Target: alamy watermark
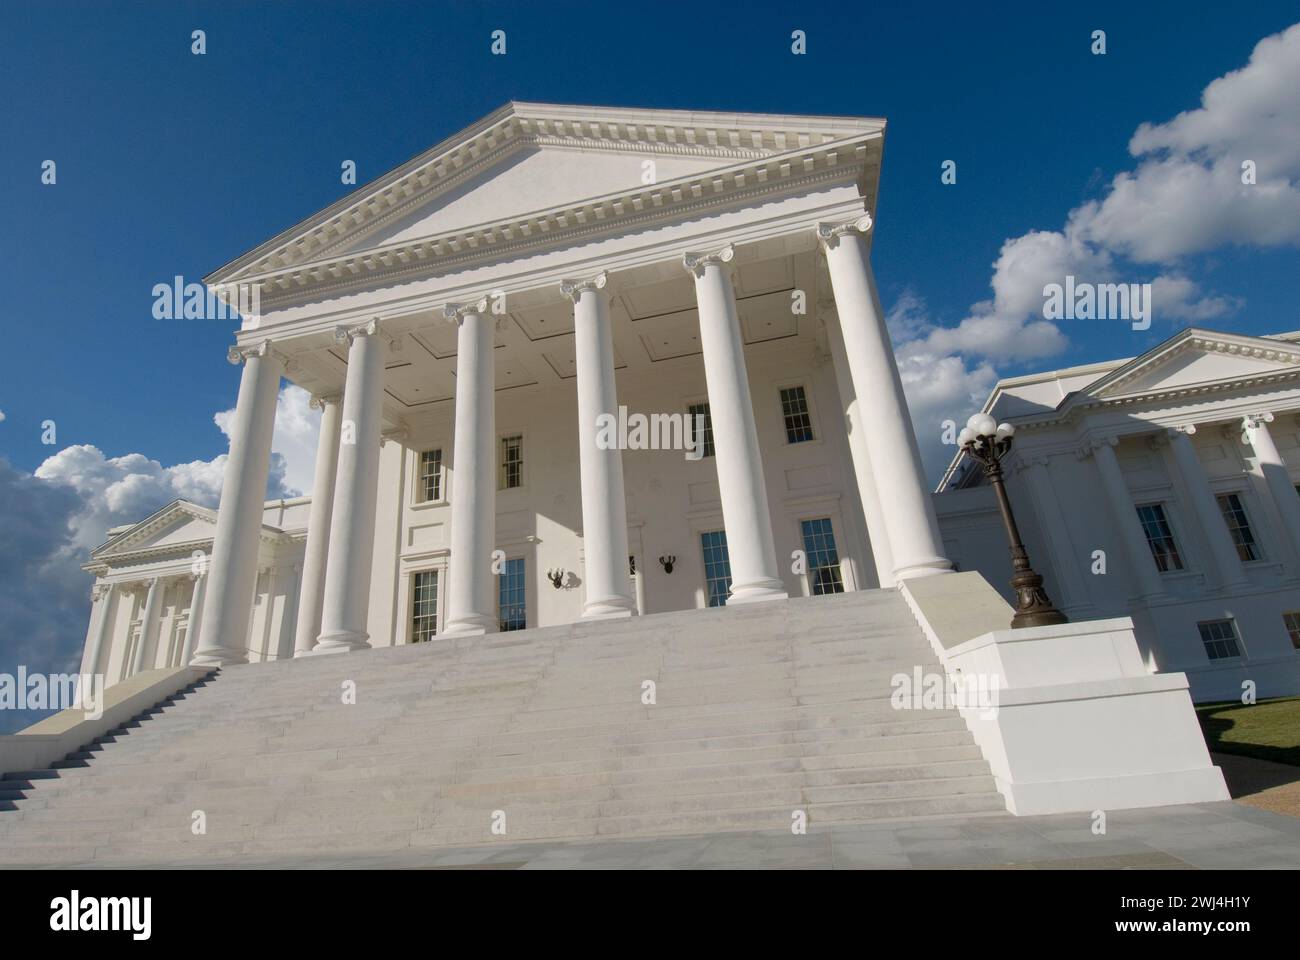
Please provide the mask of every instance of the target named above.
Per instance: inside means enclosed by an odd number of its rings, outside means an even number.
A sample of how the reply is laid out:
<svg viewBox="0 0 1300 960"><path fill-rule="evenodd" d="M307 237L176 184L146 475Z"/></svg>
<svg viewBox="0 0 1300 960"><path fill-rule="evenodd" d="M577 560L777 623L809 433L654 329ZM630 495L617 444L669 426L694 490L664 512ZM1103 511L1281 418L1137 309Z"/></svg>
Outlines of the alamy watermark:
<svg viewBox="0 0 1300 960"><path fill-rule="evenodd" d="M197 282L186 282L183 276L175 275L171 283L157 283L152 288L153 304L152 313L155 319L181 319L218 320L255 319L261 316L260 285L242 283L212 286Z"/></svg>
<svg viewBox="0 0 1300 960"><path fill-rule="evenodd" d="M703 414L694 415L693 430L690 414L677 413L629 414L626 406L620 405L617 414L601 413L596 418L596 446L603 450L684 450L686 460L697 461L703 457L708 418Z"/></svg>
<svg viewBox="0 0 1300 960"><path fill-rule="evenodd" d="M1152 312L1152 283L1117 284L1113 283L1097 284L1076 281L1074 276L1068 275L1064 284L1050 283L1043 287L1043 317L1047 320L1115 320L1130 321L1133 330L1142 331L1150 329Z"/></svg>
<svg viewBox="0 0 1300 960"><path fill-rule="evenodd" d="M977 710L983 718L995 717L998 711L1000 683L998 674L926 672L918 664L911 673L896 673L891 679L891 706L896 710Z"/></svg>
<svg viewBox="0 0 1300 960"><path fill-rule="evenodd" d="M99 719L104 714L104 678L102 674L52 674L28 673L25 666L20 665L16 674L0 673L0 710L48 710L83 709L87 719Z"/></svg>

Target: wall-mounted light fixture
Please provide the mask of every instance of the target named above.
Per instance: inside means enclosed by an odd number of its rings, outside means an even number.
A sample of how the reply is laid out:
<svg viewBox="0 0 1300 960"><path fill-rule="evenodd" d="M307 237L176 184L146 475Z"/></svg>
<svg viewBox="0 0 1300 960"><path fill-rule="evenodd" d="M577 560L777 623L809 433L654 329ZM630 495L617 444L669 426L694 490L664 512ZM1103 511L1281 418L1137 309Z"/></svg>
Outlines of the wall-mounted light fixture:
<svg viewBox="0 0 1300 960"><path fill-rule="evenodd" d="M667 575L673 573L673 567L676 560L676 557L672 555L662 556L658 560Z"/></svg>
<svg viewBox="0 0 1300 960"><path fill-rule="evenodd" d="M555 589L562 589L566 574L566 570L561 569L547 571L547 576Z"/></svg>

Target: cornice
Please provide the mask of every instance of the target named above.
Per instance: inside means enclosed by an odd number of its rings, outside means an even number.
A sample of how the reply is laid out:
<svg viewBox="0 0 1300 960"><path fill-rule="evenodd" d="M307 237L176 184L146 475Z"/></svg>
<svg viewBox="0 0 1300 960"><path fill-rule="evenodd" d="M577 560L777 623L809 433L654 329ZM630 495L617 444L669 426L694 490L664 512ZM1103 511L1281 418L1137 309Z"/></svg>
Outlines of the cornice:
<svg viewBox="0 0 1300 960"><path fill-rule="evenodd" d="M834 144L831 150L764 158L759 164L717 170L526 214L414 240L395 243L330 258L306 261L257 275L239 275L238 282L259 284L263 311L309 294L316 296L368 285L405 281L421 275L430 276L471 263L536 252L550 246L564 246L662 222L682 219L707 209L798 192L832 180L856 179L866 167L866 140Z"/></svg>

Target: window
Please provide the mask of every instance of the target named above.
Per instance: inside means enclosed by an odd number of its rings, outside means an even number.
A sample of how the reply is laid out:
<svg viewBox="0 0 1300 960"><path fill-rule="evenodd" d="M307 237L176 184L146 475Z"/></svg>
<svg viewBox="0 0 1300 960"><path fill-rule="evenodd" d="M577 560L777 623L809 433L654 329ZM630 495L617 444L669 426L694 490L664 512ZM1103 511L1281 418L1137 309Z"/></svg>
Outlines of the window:
<svg viewBox="0 0 1300 960"><path fill-rule="evenodd" d="M1202 622L1198 623L1198 630L1207 655L1210 660L1240 657L1235 625L1233 619L1223 619Z"/></svg>
<svg viewBox="0 0 1300 960"><path fill-rule="evenodd" d="M814 436L804 386L780 389L780 395L787 439L790 444L814 440Z"/></svg>
<svg viewBox="0 0 1300 960"><path fill-rule="evenodd" d="M1300 611L1291 611L1283 614L1284 624L1294 648L1300 651Z"/></svg>
<svg viewBox="0 0 1300 960"><path fill-rule="evenodd" d="M1261 559L1262 554L1252 532L1239 494L1235 493L1220 494L1216 498L1241 561L1247 562Z"/></svg>
<svg viewBox="0 0 1300 960"><path fill-rule="evenodd" d="M701 536L705 568L707 603L708 607L725 606L731 585L731 577L728 550L725 531L703 532Z"/></svg>
<svg viewBox="0 0 1300 960"><path fill-rule="evenodd" d="M1153 504L1139 505L1136 509L1156 565L1160 572L1183 570L1183 564L1166 517L1163 504Z"/></svg>
<svg viewBox="0 0 1300 960"><path fill-rule="evenodd" d="M499 577L499 623L498 628L501 632L526 629L526 619L525 562L523 558L506 559Z"/></svg>
<svg viewBox="0 0 1300 960"><path fill-rule="evenodd" d="M422 571L414 574L412 588L412 610L411 643L427 642L437 634L438 571Z"/></svg>
<svg viewBox="0 0 1300 960"><path fill-rule="evenodd" d="M803 541L809 579L813 595L820 595L845 592L832 525L829 517L801 521Z"/></svg>
<svg viewBox="0 0 1300 960"><path fill-rule="evenodd" d="M500 438L500 472L499 489L506 489L522 487L523 483L523 469L522 438L521 434Z"/></svg>
<svg viewBox="0 0 1300 960"><path fill-rule="evenodd" d="M418 467L417 489L419 502L434 502L442 500L442 453L441 449L421 451Z"/></svg>
<svg viewBox="0 0 1300 960"><path fill-rule="evenodd" d="M702 449L702 457L712 457L715 453L710 408L708 402L688 405L688 420L687 431L693 449ZM696 431L697 417L704 417L701 438L696 438ZM696 445L702 443L702 448Z"/></svg>

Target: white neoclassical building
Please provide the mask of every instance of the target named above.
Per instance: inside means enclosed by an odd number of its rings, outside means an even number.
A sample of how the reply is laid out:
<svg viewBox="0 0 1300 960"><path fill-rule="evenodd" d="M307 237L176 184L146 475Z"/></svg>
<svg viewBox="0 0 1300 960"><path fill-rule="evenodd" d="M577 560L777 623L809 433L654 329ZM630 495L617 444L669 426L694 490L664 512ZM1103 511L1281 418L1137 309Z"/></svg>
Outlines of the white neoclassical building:
<svg viewBox="0 0 1300 960"><path fill-rule="evenodd" d="M243 367L219 512L179 502L110 538L87 564L98 579L83 667L115 681L142 669L188 662L217 664L324 654L459 635L880 586L950 571L920 463L869 261L884 120L618 109L512 103L206 277L226 302L252 304L229 356ZM314 488L301 500L264 503L276 399L283 378L310 390L323 413ZM597 441L602 414L629 425L625 448ZM672 441L673 418L699 450L690 456Z"/></svg>
<svg viewBox="0 0 1300 960"><path fill-rule="evenodd" d="M1140 356L1003 380L995 387L983 410L1017 427L1007 484L1031 556L1053 599L1073 620L1128 616L1150 671L1186 673L1197 700L1239 699L1245 681L1252 681L1259 697L1300 694L1300 354L1300 330L1263 338L1187 328ZM1012 572L995 500L978 466L958 455L952 462L935 498L946 552L962 569L976 569L1001 588Z"/></svg>

